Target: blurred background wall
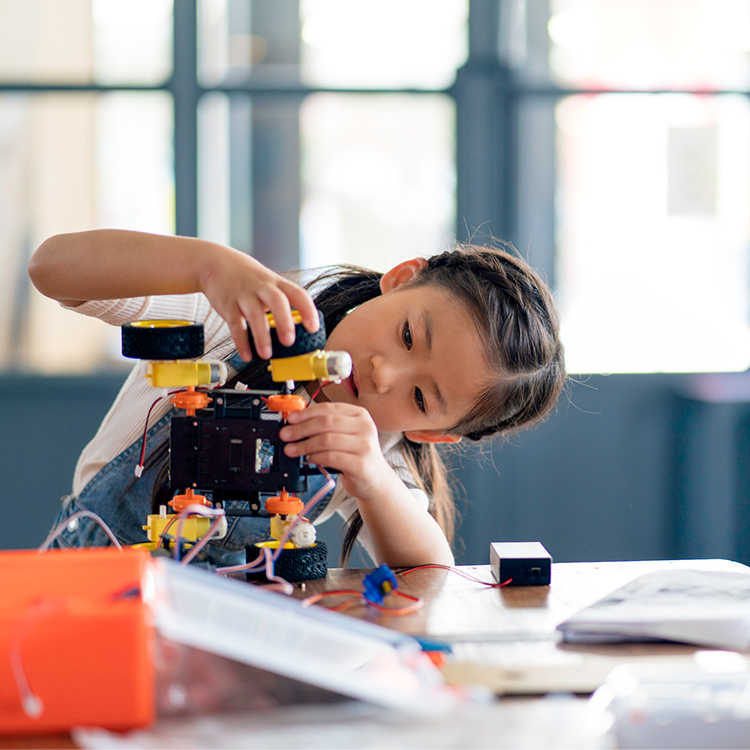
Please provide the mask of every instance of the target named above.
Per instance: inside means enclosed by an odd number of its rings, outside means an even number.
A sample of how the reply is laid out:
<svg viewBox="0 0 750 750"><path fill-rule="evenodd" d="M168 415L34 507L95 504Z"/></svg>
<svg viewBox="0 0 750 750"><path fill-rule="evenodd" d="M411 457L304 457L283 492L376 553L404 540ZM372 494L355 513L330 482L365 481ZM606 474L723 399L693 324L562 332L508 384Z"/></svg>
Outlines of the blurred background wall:
<svg viewBox="0 0 750 750"><path fill-rule="evenodd" d="M459 563L486 564L490 541L542 540L557 561L727 556L750 564L750 375L750 252L750 0L648 0L64 0L0 0L0 414L0 468L3 480L1 548L34 547L42 541L70 484L77 454L91 437L127 373L116 331L61 309L31 289L24 270L32 251L50 234L105 226L198 236L237 246L276 270L348 262L385 270L401 259L442 251L455 240L508 240L550 281L560 305L571 383L555 415L539 428L482 450L468 448L450 458L462 490ZM337 548L340 534L333 521L323 536Z"/></svg>

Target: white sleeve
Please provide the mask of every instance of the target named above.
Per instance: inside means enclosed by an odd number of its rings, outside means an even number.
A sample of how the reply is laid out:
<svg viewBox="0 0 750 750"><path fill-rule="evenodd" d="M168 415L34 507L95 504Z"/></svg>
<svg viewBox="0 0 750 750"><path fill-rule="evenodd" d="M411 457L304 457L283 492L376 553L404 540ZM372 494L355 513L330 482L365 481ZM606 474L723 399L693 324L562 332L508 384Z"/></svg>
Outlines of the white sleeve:
<svg viewBox="0 0 750 750"><path fill-rule="evenodd" d="M90 317L94 317L114 326L120 326L133 321L148 319L162 320L167 319L187 320L204 325L204 338L206 351L224 342L228 335L228 330L223 320L210 305L206 297L200 293L180 295L159 295L110 300L98 300L88 301L76 306L60 305L64 308ZM233 345L227 348L232 350Z"/></svg>

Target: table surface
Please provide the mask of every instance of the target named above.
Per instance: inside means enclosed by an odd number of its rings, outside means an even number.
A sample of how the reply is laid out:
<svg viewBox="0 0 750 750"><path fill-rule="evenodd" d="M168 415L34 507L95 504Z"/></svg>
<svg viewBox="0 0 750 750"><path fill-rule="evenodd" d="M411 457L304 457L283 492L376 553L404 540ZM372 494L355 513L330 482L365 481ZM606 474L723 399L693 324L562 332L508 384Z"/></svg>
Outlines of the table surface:
<svg viewBox="0 0 750 750"><path fill-rule="evenodd" d="M422 598L424 606L415 613L403 616L391 616L362 604L347 608L346 613L414 636L452 645L452 652L442 670L449 683L483 683L499 694L539 694L562 691L586 694L595 691L616 664L638 661L672 661L692 658L698 647L668 643L644 643L587 645L562 643L556 626L580 610L641 575L668 568L690 568L708 570L747 571L746 567L728 560L642 561L552 563L551 586L525 586L493 588L476 583L450 570L424 569L397 576L399 590ZM309 582L296 590L294 596L300 598L337 589L362 589L361 581L368 570L332 569L326 578ZM489 583L495 582L489 565L481 566L459 566L456 570ZM384 602L395 607L408 603L403 598L390 597ZM320 601L324 605L335 605L346 599L331 596Z"/></svg>
<svg viewBox="0 0 750 750"><path fill-rule="evenodd" d="M467 579L460 572L493 584L490 566L460 566L456 570L424 569L397 576L400 590L423 599L423 607L411 615L393 616L362 605L351 606L345 613L415 636L451 644L452 652L442 670L448 683L480 683L491 687L496 693L516 696L509 702L501 702L487 717L487 726L518 730L518 742L528 739L528 728L553 711L564 711L564 726L578 705L547 704L541 696L552 692L590 693L601 684L613 666L635 660L661 660L669 662L690 659L697 648L676 644L624 644L591 646L562 644L555 627L568 617L640 575L671 567L734 571L748 569L728 560L689 560L568 563L552 564L551 586L491 588ZM362 588L362 578L371 571L355 569L331 569L326 578L296 586L294 596L300 599L325 591ZM43 737L0 737L0 747L75 747L69 734ZM166 739L186 727L184 720L173 729L158 721L147 743L162 730ZM259 717L239 718L242 733ZM402 606L406 600L389 596L385 602L391 606ZM331 596L320 603L333 606L343 600ZM554 747L555 738L551 738L540 745ZM371 729L386 731L376 720ZM459 727L463 737L470 725ZM255 735L242 735L245 744ZM394 738L384 735L383 743ZM526 696L520 705L517 696Z"/></svg>
<svg viewBox="0 0 750 750"><path fill-rule="evenodd" d="M459 572L491 584L496 583L489 566L459 566L453 570L428 568L396 575L399 591L420 597L424 603L421 609L410 615L394 617L362 604L347 608L346 614L368 620L411 635L429 637L448 642L515 642L555 638L556 626L578 611L639 576L657 570L668 568L694 568L706 570L746 571L745 566L726 560L647 561L552 563L551 585L492 588L467 579ZM308 582L295 590L294 597L301 599L321 592L341 589L362 589L362 578L371 571L355 569L330 569L326 578ZM384 603L395 608L407 604L404 599L389 596ZM346 596L323 599L320 604L327 607L342 602Z"/></svg>

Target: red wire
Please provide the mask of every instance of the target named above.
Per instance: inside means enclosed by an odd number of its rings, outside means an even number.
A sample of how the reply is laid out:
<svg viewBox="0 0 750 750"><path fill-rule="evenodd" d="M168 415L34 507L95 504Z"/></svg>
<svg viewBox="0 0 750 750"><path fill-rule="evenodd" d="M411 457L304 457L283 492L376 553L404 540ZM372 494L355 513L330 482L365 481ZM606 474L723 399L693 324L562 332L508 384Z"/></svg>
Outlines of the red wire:
<svg viewBox="0 0 750 750"><path fill-rule="evenodd" d="M306 598L302 600L303 606L308 606L315 603L328 596L350 594L350 598L343 602L329 608L338 611L342 611L350 607L357 602L371 606L381 612L391 615L399 616L409 614L418 610L423 606L423 602L417 597L403 593L397 590L392 590L390 593L412 601L412 604L403 607L393 608L385 606L367 599L363 596L361 591L350 589L342 589L322 592Z"/></svg>
<svg viewBox="0 0 750 750"><path fill-rule="evenodd" d="M149 421L151 413L155 407L160 401L169 396L179 392L178 389L174 391L170 391L166 396L159 396L151 405L147 413L142 440L142 443L139 462L138 466L143 467L145 458L146 445Z"/></svg>
<svg viewBox="0 0 750 750"><path fill-rule="evenodd" d="M419 598L402 592L397 589L390 591L390 593L412 601L413 604L398 608L390 608L375 602L367 601L367 604L377 609L378 611L392 615L407 615L418 610L423 606L423 602Z"/></svg>
<svg viewBox="0 0 750 750"><path fill-rule="evenodd" d="M444 569L455 573L470 581L494 588L504 587L510 584L513 579L512 577L500 583L489 582L483 581L473 576L468 575L462 571L450 566L435 564L427 564L414 567L405 571L400 572L399 574L404 576L421 569Z"/></svg>
<svg viewBox="0 0 750 750"><path fill-rule="evenodd" d="M315 399L322 389L324 387L332 382L332 381L328 380L326 381L322 381L319 383L319 387L317 389L310 398L310 402L312 403Z"/></svg>
<svg viewBox="0 0 750 750"><path fill-rule="evenodd" d="M328 596L349 594L360 598L363 592L351 589L341 589L339 590L331 590L318 593L305 598L302 602L304 606L307 606L315 603Z"/></svg>

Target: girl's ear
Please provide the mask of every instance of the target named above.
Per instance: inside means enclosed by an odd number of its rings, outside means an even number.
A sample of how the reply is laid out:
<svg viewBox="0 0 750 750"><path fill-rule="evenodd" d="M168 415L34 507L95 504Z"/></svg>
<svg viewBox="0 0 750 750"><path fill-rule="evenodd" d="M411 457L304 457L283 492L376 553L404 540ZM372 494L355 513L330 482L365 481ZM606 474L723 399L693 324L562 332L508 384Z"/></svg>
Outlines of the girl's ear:
<svg viewBox="0 0 750 750"><path fill-rule="evenodd" d="M404 434L410 441L418 443L450 443L454 444L460 442L463 436L459 435L429 430L417 430L413 431L406 431Z"/></svg>
<svg viewBox="0 0 750 750"><path fill-rule="evenodd" d="M415 258L415 259L404 261L388 271L381 277L380 284L381 292L386 293L406 282L413 278L421 269L427 265L426 259L422 258Z"/></svg>

